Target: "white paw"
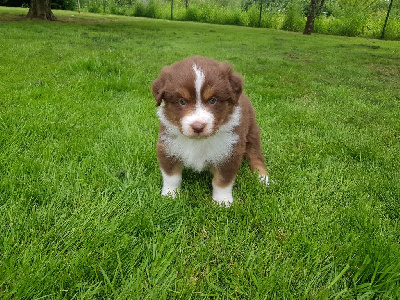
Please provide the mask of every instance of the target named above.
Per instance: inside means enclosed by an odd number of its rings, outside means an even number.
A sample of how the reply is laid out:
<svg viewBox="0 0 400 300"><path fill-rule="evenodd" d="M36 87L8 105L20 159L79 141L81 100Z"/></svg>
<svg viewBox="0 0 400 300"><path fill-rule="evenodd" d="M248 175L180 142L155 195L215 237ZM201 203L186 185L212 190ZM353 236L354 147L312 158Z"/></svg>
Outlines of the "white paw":
<svg viewBox="0 0 400 300"><path fill-rule="evenodd" d="M219 187L213 184L213 197L212 195L213 200L217 202L218 204L222 206L229 207L233 202L233 198L232 194L233 182L232 184L224 188Z"/></svg>
<svg viewBox="0 0 400 300"><path fill-rule="evenodd" d="M266 186L269 186L270 180L269 181L269 176L267 175L259 175L259 178L260 182Z"/></svg>
<svg viewBox="0 0 400 300"><path fill-rule="evenodd" d="M168 175L162 170L161 170L163 178L163 185L161 193L162 196L169 196L173 198L176 198L178 194L182 179L182 175L181 174L173 175Z"/></svg>
<svg viewBox="0 0 400 300"><path fill-rule="evenodd" d="M179 192L179 189L172 189L167 187L163 187L162 190L161 195L165 197L168 196L174 198L176 198Z"/></svg>
<svg viewBox="0 0 400 300"><path fill-rule="evenodd" d="M215 198L213 196L213 200L217 202L220 206L229 207L233 202L233 197L227 198L221 198L223 199Z"/></svg>

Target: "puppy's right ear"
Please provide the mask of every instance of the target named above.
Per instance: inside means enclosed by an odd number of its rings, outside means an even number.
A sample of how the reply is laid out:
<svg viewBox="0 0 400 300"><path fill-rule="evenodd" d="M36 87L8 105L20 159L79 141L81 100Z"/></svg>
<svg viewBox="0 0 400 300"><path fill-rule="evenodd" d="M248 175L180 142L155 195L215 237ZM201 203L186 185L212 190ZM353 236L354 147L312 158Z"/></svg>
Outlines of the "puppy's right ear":
<svg viewBox="0 0 400 300"><path fill-rule="evenodd" d="M154 81L152 85L152 93L156 100L156 102L155 106L160 106L164 96L164 84L165 84L163 79L161 79L161 76L155 80Z"/></svg>
<svg viewBox="0 0 400 300"><path fill-rule="evenodd" d="M223 62L222 65L224 71L228 78L231 90L230 92L231 94L231 99L234 104L238 104L237 103L242 93L243 81L242 76L235 72L234 71L231 65L227 62Z"/></svg>

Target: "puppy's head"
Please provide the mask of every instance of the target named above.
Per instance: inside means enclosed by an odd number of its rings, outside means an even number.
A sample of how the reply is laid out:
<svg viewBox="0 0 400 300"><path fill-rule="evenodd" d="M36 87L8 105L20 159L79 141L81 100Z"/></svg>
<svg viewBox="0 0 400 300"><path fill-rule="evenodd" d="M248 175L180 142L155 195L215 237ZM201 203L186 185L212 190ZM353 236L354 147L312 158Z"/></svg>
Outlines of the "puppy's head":
<svg viewBox="0 0 400 300"><path fill-rule="evenodd" d="M160 106L158 114L164 126L175 126L184 135L190 138L202 138L210 136L217 132L220 127L227 122L235 107L238 103L239 98L242 92L242 80L241 76L234 72L231 66L226 62L221 63L212 59L196 56L163 68L158 78L153 82L152 89L153 94L156 100L156 106Z"/></svg>

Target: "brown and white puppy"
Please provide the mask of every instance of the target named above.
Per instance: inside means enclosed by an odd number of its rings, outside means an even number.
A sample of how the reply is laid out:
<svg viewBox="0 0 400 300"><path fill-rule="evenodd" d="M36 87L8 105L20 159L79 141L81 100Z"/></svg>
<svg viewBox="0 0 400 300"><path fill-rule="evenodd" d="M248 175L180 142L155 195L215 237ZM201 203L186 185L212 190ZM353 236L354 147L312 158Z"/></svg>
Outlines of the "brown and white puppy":
<svg viewBox="0 0 400 300"><path fill-rule="evenodd" d="M195 56L163 68L158 78L153 82L152 89L153 94L159 107L157 113L160 120L157 154L163 179L162 195L176 196L182 182L182 171L184 167L193 168L196 172L208 169L213 173L213 199L219 203L228 206L233 202L232 191L233 184L243 157L247 159L252 170L257 171L262 182L268 185L268 175L264 165L265 160L261 152L260 131L256 122L254 109L249 99L242 91L243 82L241 76L233 71L232 67L226 62L219 62L205 57Z"/></svg>

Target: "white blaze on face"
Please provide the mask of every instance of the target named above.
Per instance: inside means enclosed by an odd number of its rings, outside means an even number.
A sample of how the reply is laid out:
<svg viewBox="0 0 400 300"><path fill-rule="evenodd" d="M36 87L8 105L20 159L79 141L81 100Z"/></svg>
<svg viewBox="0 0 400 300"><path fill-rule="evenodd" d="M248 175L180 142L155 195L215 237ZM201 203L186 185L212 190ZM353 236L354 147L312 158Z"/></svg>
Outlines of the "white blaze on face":
<svg viewBox="0 0 400 300"><path fill-rule="evenodd" d="M201 96L201 90L205 81L205 75L201 68L194 64L192 68L195 74L195 78L196 102L195 110L190 114L182 118L182 128L183 134L190 137L203 136L207 136L212 134L214 125L214 115L203 106ZM205 125L203 130L200 134L196 134L192 126L195 123L200 123Z"/></svg>
<svg viewBox="0 0 400 300"><path fill-rule="evenodd" d="M195 80L196 98L196 104L201 103L201 89L203 85L205 80L205 76L200 67L199 69L195 63L192 67L196 77Z"/></svg>

